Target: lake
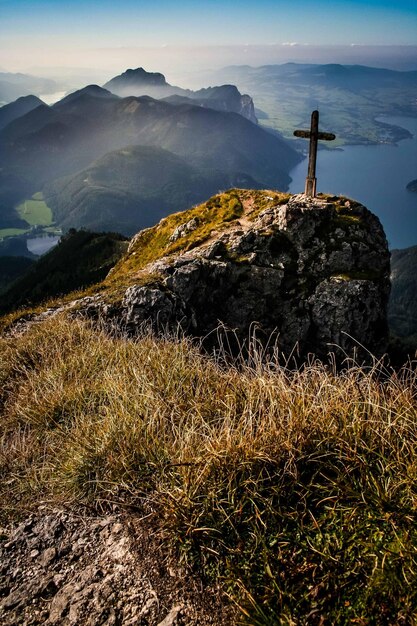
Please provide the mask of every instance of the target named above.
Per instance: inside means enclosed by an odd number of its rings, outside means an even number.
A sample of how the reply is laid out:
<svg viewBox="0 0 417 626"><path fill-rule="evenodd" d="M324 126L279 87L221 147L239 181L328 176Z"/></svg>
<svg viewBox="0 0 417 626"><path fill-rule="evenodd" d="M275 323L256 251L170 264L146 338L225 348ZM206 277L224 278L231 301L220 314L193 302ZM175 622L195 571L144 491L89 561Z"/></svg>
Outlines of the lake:
<svg viewBox="0 0 417 626"><path fill-rule="evenodd" d="M417 244L417 194L406 190L406 185L412 180L417 178L417 118L391 117L379 117L378 120L408 129L414 137L402 140L397 145L381 144L370 146L357 145L345 146L339 150L319 150L317 161L318 192L348 196L362 203L379 217L384 227L391 248L403 248ZM307 163L305 159L290 172L293 181L290 185L290 193L299 193L304 191Z"/></svg>
<svg viewBox="0 0 417 626"><path fill-rule="evenodd" d="M40 235L42 236L32 237L26 240L28 250L32 253L38 255L44 254L57 244L60 240L60 236L50 235Z"/></svg>

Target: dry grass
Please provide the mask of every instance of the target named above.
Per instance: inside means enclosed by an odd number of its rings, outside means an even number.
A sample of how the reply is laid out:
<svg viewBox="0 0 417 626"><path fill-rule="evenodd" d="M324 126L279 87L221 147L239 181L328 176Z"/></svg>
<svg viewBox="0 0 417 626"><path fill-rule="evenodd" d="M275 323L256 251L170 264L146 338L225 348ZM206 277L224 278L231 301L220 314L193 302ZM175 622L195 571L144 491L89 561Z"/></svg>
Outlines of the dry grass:
<svg viewBox="0 0 417 626"><path fill-rule="evenodd" d="M42 500L100 502L117 501L154 514L154 523L163 528L181 556L208 578L221 576L231 597L240 604L249 624L414 624L417 619L417 414L416 367L411 363L400 372L386 372L380 363L365 370L352 364L340 373L315 361L293 372L254 351L249 363L228 364L202 355L187 339L156 338L146 334L135 342L107 335L82 322L56 318L34 327L24 337L0 339L0 402L2 424L0 470L3 516L9 518Z"/></svg>
<svg viewBox="0 0 417 626"><path fill-rule="evenodd" d="M253 190L231 189L220 194L213 196L209 200L186 211L175 213L161 220L156 226L142 231L137 235L128 252L117 264L104 282L110 289L135 277L137 272L142 270L149 264L162 257L181 253L196 247L210 239L213 232L219 232L226 229L243 215L245 203L251 207L246 213L246 217L251 220L255 219L261 211L289 200L290 195L266 190ZM170 239L176 227L187 222L195 218L198 222L198 227L175 241Z"/></svg>

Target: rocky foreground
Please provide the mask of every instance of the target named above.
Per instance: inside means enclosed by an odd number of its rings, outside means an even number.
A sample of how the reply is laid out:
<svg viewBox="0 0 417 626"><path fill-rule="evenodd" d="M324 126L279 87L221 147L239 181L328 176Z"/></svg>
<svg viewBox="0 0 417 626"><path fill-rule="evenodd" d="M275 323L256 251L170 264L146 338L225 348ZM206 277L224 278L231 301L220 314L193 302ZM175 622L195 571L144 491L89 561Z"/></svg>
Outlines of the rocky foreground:
<svg viewBox="0 0 417 626"><path fill-rule="evenodd" d="M0 549L0 623L4 626L33 626L43 624L58 626L136 626L213 625L234 623L229 610L228 616L222 606L216 591L204 592L200 581L193 580L179 567L172 564L166 553L158 549L158 542L151 533L126 515L115 514L99 518L59 510L49 511L42 507L14 529L2 530Z"/></svg>

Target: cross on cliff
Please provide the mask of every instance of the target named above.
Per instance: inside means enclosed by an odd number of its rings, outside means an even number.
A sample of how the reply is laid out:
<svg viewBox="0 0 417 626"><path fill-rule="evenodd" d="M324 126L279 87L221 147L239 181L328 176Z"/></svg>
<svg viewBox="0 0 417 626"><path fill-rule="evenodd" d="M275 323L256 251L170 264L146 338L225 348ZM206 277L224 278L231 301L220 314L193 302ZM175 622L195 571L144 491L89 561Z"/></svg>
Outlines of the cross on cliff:
<svg viewBox="0 0 417 626"><path fill-rule="evenodd" d="M305 191L305 195L312 197L316 197L316 186L317 182L316 175L316 170L317 148L318 140L326 140L330 141L335 139L337 137L332 133L319 132L318 128L319 124L319 110L312 111L311 120L311 126L310 131L302 130L297 130L293 132L294 136L310 139L309 152L309 157L308 174L306 180Z"/></svg>

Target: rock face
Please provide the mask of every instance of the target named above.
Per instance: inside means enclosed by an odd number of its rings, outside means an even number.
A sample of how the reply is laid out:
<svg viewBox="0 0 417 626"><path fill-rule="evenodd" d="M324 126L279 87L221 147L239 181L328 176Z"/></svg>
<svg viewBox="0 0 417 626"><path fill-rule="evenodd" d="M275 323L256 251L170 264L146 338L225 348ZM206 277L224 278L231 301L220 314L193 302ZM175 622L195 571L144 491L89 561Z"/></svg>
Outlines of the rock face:
<svg viewBox="0 0 417 626"><path fill-rule="evenodd" d="M255 109L253 99L247 94L241 94L234 85L223 85L216 87L204 88L194 92L189 91L188 96L191 100L195 101L201 106L207 106L222 111L228 111L237 113L248 119L255 124L259 123L255 114Z"/></svg>
<svg viewBox="0 0 417 626"><path fill-rule="evenodd" d="M217 591L212 589L205 593L197 588L197 584L174 562L149 540L149 532L141 527L135 518L118 514L100 518L57 510L48 511L43 508L14 528L0 530L0 623L4 626L33 626L45 624L52 626L111 626L121 624L127 626L152 624L156 626L173 626L183 624L190 626L234 623L230 609L225 608Z"/></svg>
<svg viewBox="0 0 417 626"><path fill-rule="evenodd" d="M204 228L205 212L196 217L196 209L176 215L175 227L169 228L168 218L152 229L141 231L131 242L127 256L109 277L115 282L123 271L131 271L138 264L137 280L127 288L120 303L109 305L100 297L87 301L84 312L93 315L101 314L134 335L148 322L157 330L177 331L179 327L193 336L204 337L207 344L217 343L219 323L225 326L242 343L255 328L259 337L277 340L286 354L296 347L303 353L314 352L321 357L337 347L349 353L361 344L377 355L384 351L387 337L386 311L390 288L390 257L385 236L378 218L360 204L340 198L307 198L302 195L277 198L267 192L251 192L236 190L226 196L240 203L239 216L209 233L200 244L198 237ZM147 264L134 261L166 237L165 254ZM259 203L268 205L260 211Z"/></svg>
<svg viewBox="0 0 417 626"><path fill-rule="evenodd" d="M241 97L241 108L239 112L242 115L254 123L258 123L255 112L255 108L254 103L252 97L247 94L243 94Z"/></svg>

